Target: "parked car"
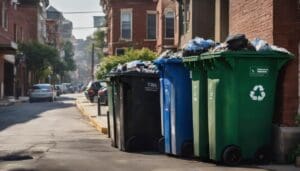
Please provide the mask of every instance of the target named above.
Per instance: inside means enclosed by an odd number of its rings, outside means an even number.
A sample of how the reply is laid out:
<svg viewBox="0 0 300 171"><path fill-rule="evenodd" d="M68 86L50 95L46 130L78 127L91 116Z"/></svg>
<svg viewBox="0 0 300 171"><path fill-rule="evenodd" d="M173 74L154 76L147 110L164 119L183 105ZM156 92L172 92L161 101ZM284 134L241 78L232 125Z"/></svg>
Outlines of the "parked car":
<svg viewBox="0 0 300 171"><path fill-rule="evenodd" d="M56 93L55 89L52 85L48 84L36 84L30 89L29 96L29 102L31 103L35 101L48 100L46 101L52 102L54 101L56 97Z"/></svg>
<svg viewBox="0 0 300 171"><path fill-rule="evenodd" d="M67 84L62 83L64 84L59 84L61 89L62 94L67 94L68 93L68 89L66 85Z"/></svg>
<svg viewBox="0 0 300 171"><path fill-rule="evenodd" d="M107 92L108 94L107 87L105 87L101 88L98 92L98 101L99 103L104 105L108 105L108 96Z"/></svg>
<svg viewBox="0 0 300 171"><path fill-rule="evenodd" d="M87 99L91 101L89 102L94 102L94 98L98 96L98 92L101 88L105 86L105 82L101 81L92 81L86 86L86 90L85 88L84 93Z"/></svg>

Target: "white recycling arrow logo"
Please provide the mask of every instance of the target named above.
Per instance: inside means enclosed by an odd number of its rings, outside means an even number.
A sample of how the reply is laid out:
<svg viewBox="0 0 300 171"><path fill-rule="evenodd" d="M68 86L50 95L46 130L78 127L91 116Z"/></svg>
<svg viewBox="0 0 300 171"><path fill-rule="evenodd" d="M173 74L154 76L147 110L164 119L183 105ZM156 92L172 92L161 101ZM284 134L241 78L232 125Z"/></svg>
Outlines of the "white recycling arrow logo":
<svg viewBox="0 0 300 171"><path fill-rule="evenodd" d="M254 86L254 87L252 91L251 90L249 95L250 97L253 101L263 101L266 96L266 94L264 90L264 87L261 85L258 85Z"/></svg>

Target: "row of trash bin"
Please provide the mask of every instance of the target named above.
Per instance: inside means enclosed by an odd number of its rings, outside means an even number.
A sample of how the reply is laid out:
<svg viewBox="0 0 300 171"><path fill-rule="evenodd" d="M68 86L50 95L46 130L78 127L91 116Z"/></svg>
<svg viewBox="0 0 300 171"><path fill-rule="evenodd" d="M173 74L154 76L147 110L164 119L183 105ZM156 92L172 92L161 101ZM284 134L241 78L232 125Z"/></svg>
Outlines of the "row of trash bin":
<svg viewBox="0 0 300 171"><path fill-rule="evenodd" d="M234 166L244 160L254 160L264 162L271 159L271 127L274 110L277 79L279 71L286 62L292 58L291 54L273 51L256 52L250 51L222 51L220 52L209 52L201 55L182 58L160 58L154 61L160 73L142 73L133 71L108 74L109 116L109 133L113 146L123 151L142 151L149 150L162 151L167 154L179 156L194 156L204 160L211 160Z"/></svg>

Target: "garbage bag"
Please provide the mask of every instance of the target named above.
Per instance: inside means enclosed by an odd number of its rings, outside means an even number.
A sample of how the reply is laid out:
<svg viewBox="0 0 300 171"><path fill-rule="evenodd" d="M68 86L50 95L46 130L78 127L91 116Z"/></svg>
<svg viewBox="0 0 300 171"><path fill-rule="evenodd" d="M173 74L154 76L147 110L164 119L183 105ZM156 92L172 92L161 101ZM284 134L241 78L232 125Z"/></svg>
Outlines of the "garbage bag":
<svg viewBox="0 0 300 171"><path fill-rule="evenodd" d="M254 39L252 42L251 40L251 44L255 47L256 51L264 51L271 50L271 49L268 43L265 41L258 38Z"/></svg>
<svg viewBox="0 0 300 171"><path fill-rule="evenodd" d="M235 34L237 35L232 35L227 37L226 42L229 50L237 51L240 50L247 49L248 43L249 42L245 35L243 34Z"/></svg>

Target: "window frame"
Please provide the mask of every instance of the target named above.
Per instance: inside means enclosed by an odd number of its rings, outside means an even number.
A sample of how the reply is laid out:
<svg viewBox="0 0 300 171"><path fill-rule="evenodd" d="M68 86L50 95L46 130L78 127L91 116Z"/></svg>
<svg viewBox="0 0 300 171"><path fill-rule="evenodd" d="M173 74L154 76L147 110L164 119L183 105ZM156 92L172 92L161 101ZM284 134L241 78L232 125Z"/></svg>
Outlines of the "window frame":
<svg viewBox="0 0 300 171"><path fill-rule="evenodd" d="M2 24L1 22L2 28L6 31L8 31L8 24L9 26L8 21L8 5L10 3L5 0L3 1L2 2L2 7L1 12L2 16L1 20L2 18Z"/></svg>
<svg viewBox="0 0 300 171"><path fill-rule="evenodd" d="M148 10L146 16L146 40L149 41L153 41L157 40L158 36L158 31L157 33L158 29L157 28L158 24L157 11L154 11ZM155 39L153 39L149 38L148 25L149 24L148 21L148 15L155 15Z"/></svg>
<svg viewBox="0 0 300 171"><path fill-rule="evenodd" d="M165 9L164 16L164 39L169 40L173 40L175 36L175 15L176 17L175 11L171 9L167 9L166 11ZM167 19L167 14L171 12L173 15L173 37L167 37L167 21L168 17Z"/></svg>
<svg viewBox="0 0 300 171"><path fill-rule="evenodd" d="M133 12L132 8L125 8L127 9L123 8L125 9L120 9L120 40L128 41L132 41L133 37ZM130 12L131 15L130 20L131 21L130 24L130 38L128 39L123 37L123 33L122 29L123 31L122 24L122 14L126 12Z"/></svg>

